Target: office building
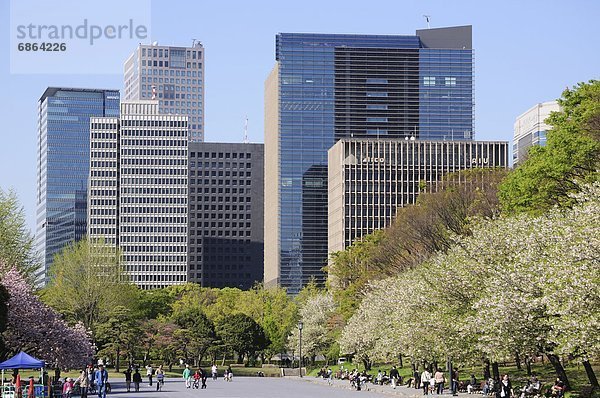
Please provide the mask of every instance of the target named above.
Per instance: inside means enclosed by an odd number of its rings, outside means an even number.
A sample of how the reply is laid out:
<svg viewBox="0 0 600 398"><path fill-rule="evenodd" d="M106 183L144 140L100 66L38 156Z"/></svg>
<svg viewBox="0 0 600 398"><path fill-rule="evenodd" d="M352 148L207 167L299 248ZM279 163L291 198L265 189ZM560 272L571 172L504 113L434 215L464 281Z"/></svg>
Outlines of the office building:
<svg viewBox="0 0 600 398"><path fill-rule="evenodd" d="M135 284L144 289L159 288L187 282L187 267L188 133L188 116L160 114L158 100L151 101L125 101L121 103L121 113L119 118L91 118L90 141L91 145L88 220L88 233L91 240L102 239L120 249L125 270Z"/></svg>
<svg viewBox="0 0 600 398"><path fill-rule="evenodd" d="M473 58L471 26L418 30L415 35L358 35L281 33L276 36L276 63L265 84L265 207L270 210L265 213L265 285L280 285L295 293L312 278L321 283L326 279L322 270L327 261L327 151L337 140L347 137L410 137L434 140L471 140L473 136Z"/></svg>
<svg viewBox="0 0 600 398"><path fill-rule="evenodd" d="M329 150L328 183L328 253L343 250L356 240L379 229L388 227L396 215L397 208L415 203L419 193L429 190L435 191L438 183L445 174L473 168L508 168L508 142L470 141L424 141L418 140L366 138L360 139L346 138L340 140Z"/></svg>
<svg viewBox="0 0 600 398"><path fill-rule="evenodd" d="M234 143L190 143L189 148L189 159L188 264L188 281L198 283L206 287L236 287L247 290L263 279L264 247L264 144Z"/></svg>
<svg viewBox="0 0 600 398"><path fill-rule="evenodd" d="M200 42L194 41L193 47L160 46L156 43L149 45L140 45L126 60L124 66L124 100L148 100L155 99L159 101L159 110L161 114L187 115L189 122L189 141L204 141L204 48Z"/></svg>
<svg viewBox="0 0 600 398"><path fill-rule="evenodd" d="M41 257L41 266L36 275L39 284L47 283L48 271L56 254L67 245L82 238L86 234L87 192L89 169L89 158L90 116L119 116L119 90L112 90L48 87L39 99L38 114L37 181L36 204L36 225L35 246Z"/></svg>
<svg viewBox="0 0 600 398"><path fill-rule="evenodd" d="M514 125L513 148L513 164L515 166L526 158L529 148L536 145L544 146L546 142L546 135L548 130L552 128L544 122L552 112L560 112L560 107L557 101L548 101L536 105L517 117Z"/></svg>

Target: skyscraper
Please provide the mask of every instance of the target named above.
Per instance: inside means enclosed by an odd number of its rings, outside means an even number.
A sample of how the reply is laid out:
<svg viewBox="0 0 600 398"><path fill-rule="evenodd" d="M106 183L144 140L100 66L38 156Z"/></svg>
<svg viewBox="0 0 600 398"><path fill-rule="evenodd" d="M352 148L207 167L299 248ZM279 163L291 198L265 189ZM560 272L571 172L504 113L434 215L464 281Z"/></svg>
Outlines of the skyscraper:
<svg viewBox="0 0 600 398"><path fill-rule="evenodd" d="M195 42L192 47L159 46L155 43L151 45L141 45L129 56L124 65L124 100L148 100L155 99L159 101L159 111L163 114L188 115L189 123L189 141L204 141L204 50L201 42Z"/></svg>
<svg viewBox="0 0 600 398"><path fill-rule="evenodd" d="M535 145L544 146L546 142L546 135L548 130L552 128L544 122L552 112L560 112L560 107L557 101L549 101L537 104L522 114L517 117L514 125L513 148L513 166L524 161L530 147Z"/></svg>
<svg viewBox="0 0 600 398"><path fill-rule="evenodd" d="M188 255L188 281L195 282L207 287L234 287L248 289L263 279L264 251L264 144L238 143L204 143L189 144L189 205L188 218L189 222Z"/></svg>
<svg viewBox="0 0 600 398"><path fill-rule="evenodd" d="M338 139L346 137L410 137L441 140L471 140L473 136L473 52L470 26L420 30L409 36L305 34L281 33L276 36L276 64L265 84L265 208L269 209L265 214L265 285L278 284L295 293L312 278L324 283L325 276L322 270L327 260L327 151Z"/></svg>
<svg viewBox="0 0 600 398"><path fill-rule="evenodd" d="M89 132L91 116L119 116L119 90L112 90L48 87L39 99L38 118L37 204L36 250L41 254L42 266L36 276L39 283L47 282L48 270L52 263L54 255L66 245L83 237L86 232L87 200L87 192L89 168Z"/></svg>
<svg viewBox="0 0 600 398"><path fill-rule="evenodd" d="M145 289L159 288L187 282L187 195L188 116L158 114L158 101L145 101L125 101L121 103L121 113L119 118L91 118L91 141L88 225L88 235L93 240L101 238L121 249L125 271L136 285Z"/></svg>

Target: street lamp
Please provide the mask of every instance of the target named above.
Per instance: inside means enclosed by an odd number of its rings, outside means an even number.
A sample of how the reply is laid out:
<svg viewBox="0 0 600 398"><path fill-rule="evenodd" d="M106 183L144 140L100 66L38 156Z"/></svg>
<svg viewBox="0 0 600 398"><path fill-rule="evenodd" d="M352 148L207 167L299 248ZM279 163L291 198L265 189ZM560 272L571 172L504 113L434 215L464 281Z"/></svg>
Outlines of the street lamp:
<svg viewBox="0 0 600 398"><path fill-rule="evenodd" d="M302 375L302 336L303 322L301 321L299 321L297 326L299 331L299 363L300 377L304 377Z"/></svg>

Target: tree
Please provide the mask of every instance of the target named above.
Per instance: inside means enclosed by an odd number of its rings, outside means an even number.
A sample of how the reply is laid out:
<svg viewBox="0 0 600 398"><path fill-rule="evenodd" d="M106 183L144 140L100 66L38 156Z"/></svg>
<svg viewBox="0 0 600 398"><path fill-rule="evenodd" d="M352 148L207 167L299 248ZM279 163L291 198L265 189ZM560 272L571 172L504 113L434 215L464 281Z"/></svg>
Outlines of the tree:
<svg viewBox="0 0 600 398"><path fill-rule="evenodd" d="M241 363L245 355L247 355L249 363L252 363L256 357L256 353L267 348L269 342L262 327L250 317L244 314L239 313L225 316L217 326L217 331L223 343L238 353L238 359Z"/></svg>
<svg viewBox="0 0 600 398"><path fill-rule="evenodd" d="M571 90L565 90L559 102L562 108L561 112L555 112L546 120L553 128L547 132L547 141L545 147L536 146L531 148L527 159L514 170L501 185L500 197L504 210L508 212L532 212L538 215L555 206L564 207L571 207L577 199L570 194L579 192L586 183L597 181L599 177L600 157L600 81L592 80L588 83L580 83Z"/></svg>
<svg viewBox="0 0 600 398"><path fill-rule="evenodd" d="M47 287L42 291L42 297L45 302L62 313L71 322L82 322L85 327L95 331L97 324L105 321L113 308L120 306L132 309L138 306L138 289L127 281L122 271L119 252L115 248L101 242L90 242L87 238L70 245L57 254L50 270L50 281Z"/></svg>
<svg viewBox="0 0 600 398"><path fill-rule="evenodd" d="M0 276L14 265L25 277L30 277L35 270L39 267L39 262L35 254L34 247L34 240L28 230L23 209L18 200L16 194L12 191L6 192L0 189L0 262L4 264L4 268L0 270Z"/></svg>
<svg viewBox="0 0 600 398"><path fill-rule="evenodd" d="M206 352L212 345L216 338L215 329L213 324L198 306L194 306L186 309L181 310L173 314L172 319L175 324L182 328L183 333L187 334L187 350L193 354L198 362L200 363Z"/></svg>
<svg viewBox="0 0 600 398"><path fill-rule="evenodd" d="M89 333L80 322L70 328L54 310L41 302L20 272L14 266L2 276L1 284L6 288L10 296L8 303L8 314L6 328L3 337L12 354L23 350L39 358L44 359L47 363L58 367L76 369L89 362L94 354Z"/></svg>
<svg viewBox="0 0 600 398"><path fill-rule="evenodd" d="M118 373L120 369L120 360L123 355L129 358L129 363L133 362L134 353L136 348L140 343L140 337L141 332L138 321L134 318L130 309L122 306L117 306L111 310L106 321L98 324L96 336L100 349L98 353L99 356L105 356L115 359L115 369Z"/></svg>
<svg viewBox="0 0 600 398"><path fill-rule="evenodd" d="M4 339L2 337L3 332L6 330L8 318L8 303L10 297L8 291L4 286L0 284L0 359L4 359L6 356L6 347L4 343Z"/></svg>

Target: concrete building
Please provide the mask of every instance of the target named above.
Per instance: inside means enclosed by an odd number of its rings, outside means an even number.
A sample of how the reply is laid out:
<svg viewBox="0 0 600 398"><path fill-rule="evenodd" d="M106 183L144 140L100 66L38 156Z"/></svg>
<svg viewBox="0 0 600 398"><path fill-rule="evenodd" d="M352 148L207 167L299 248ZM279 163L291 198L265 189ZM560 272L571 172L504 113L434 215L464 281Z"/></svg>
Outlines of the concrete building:
<svg viewBox="0 0 600 398"><path fill-rule="evenodd" d="M244 143L190 143L189 148L189 163L188 260L188 281L198 283L206 287L236 287L247 290L263 279L264 245L264 145Z"/></svg>
<svg viewBox="0 0 600 398"><path fill-rule="evenodd" d="M557 101L548 101L536 105L517 117L514 125L513 148L513 164L516 165L524 160L530 147L536 145L544 146L546 142L546 132L552 128L545 123L546 118L550 116L551 112L556 112L560 111L560 107Z"/></svg>
<svg viewBox="0 0 600 398"><path fill-rule="evenodd" d="M327 263L327 151L339 139L349 137L410 137L440 140L472 140L474 128L473 107L473 56L471 26L418 30L415 35L358 35L281 33L276 36L276 63L265 84L265 207L270 210L265 213L265 285L281 285L294 294L313 277L321 284L326 279L322 269Z"/></svg>
<svg viewBox="0 0 600 398"><path fill-rule="evenodd" d="M189 141L204 141L204 48L200 42L195 42L192 47L161 46L155 43L151 45L140 45L126 60L124 66L124 100L148 100L155 99L159 101L159 110L161 114L187 115L189 122Z"/></svg>
<svg viewBox="0 0 600 398"><path fill-rule="evenodd" d="M90 171L88 201L88 234L91 239L103 238L108 243L113 244L121 250L125 270L135 284L144 289L159 288L187 282L187 268L188 132L188 116L159 114L159 100L149 101L125 101L121 103L121 113L119 118L90 118Z"/></svg>
<svg viewBox="0 0 600 398"><path fill-rule="evenodd" d="M36 275L37 282L41 284L47 283L48 271L56 254L67 245L81 239L86 234L87 204L87 192L89 169L90 129L90 117L99 116L119 116L119 90L48 87L39 99L38 114L37 181L36 204L36 222L35 247L41 257L41 266Z"/></svg>
<svg viewBox="0 0 600 398"><path fill-rule="evenodd" d="M436 189L437 183L445 174L466 169L508 167L508 142L470 141L433 141L365 138L359 139L346 138L338 141L328 152L328 253L343 250L357 239L390 225L399 207L415 203L418 195L424 189Z"/></svg>

